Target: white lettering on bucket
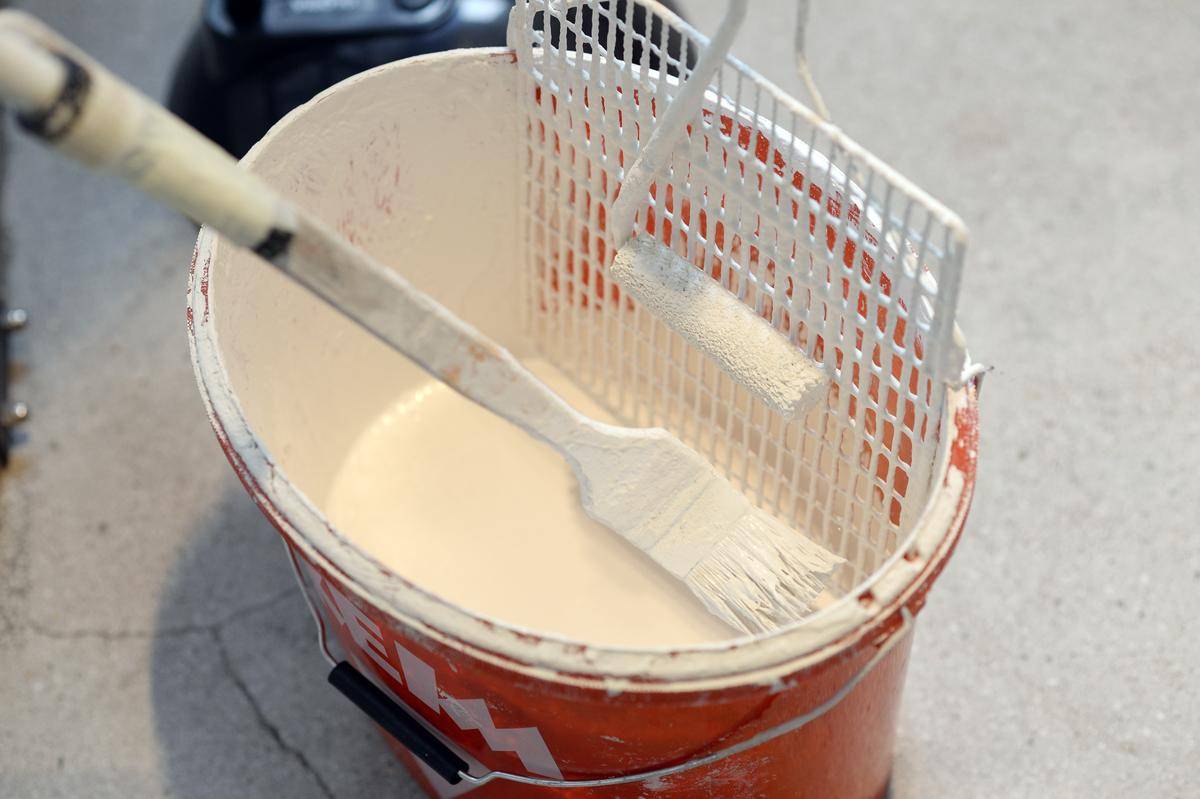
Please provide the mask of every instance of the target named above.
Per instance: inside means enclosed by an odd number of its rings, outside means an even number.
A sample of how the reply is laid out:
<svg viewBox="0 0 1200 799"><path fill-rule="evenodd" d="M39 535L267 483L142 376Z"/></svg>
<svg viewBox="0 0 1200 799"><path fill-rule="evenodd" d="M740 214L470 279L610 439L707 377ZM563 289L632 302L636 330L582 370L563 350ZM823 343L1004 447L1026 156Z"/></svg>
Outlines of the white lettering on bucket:
<svg viewBox="0 0 1200 799"><path fill-rule="evenodd" d="M389 650L379 626L321 575L315 573L302 558L297 558L322 597L323 605L337 623L346 627L356 647L385 673L398 683L405 686L412 695L439 714L444 712L461 730L478 730L488 747L497 752L513 752L530 773L562 780L562 773L537 727L498 728L484 699L457 699L438 687L434 668L397 642L393 643L394 653Z"/></svg>

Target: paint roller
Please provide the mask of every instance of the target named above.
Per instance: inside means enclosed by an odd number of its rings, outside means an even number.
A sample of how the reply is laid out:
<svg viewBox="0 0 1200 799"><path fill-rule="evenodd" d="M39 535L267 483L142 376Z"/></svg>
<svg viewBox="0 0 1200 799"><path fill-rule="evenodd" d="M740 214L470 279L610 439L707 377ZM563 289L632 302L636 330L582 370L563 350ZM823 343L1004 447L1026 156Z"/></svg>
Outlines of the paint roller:
<svg viewBox="0 0 1200 799"><path fill-rule="evenodd" d="M700 110L706 90L724 60L745 15L748 0L732 0L721 25L626 174L607 220L615 241L622 243L609 270L619 285L661 321L715 361L721 369L788 420L799 418L826 398L829 380L822 368L769 323L714 279L647 233L635 234L636 211L646 200L651 184L664 170L693 117Z"/></svg>

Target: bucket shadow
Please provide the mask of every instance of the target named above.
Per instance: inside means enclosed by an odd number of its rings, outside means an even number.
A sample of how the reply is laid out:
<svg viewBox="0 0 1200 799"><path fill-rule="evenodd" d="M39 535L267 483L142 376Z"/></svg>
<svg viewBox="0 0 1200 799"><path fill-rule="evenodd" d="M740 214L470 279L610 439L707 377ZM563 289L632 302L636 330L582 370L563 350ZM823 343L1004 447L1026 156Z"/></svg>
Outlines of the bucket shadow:
<svg viewBox="0 0 1200 799"><path fill-rule="evenodd" d="M423 797L368 720L325 683L328 666L318 650L315 629L279 536L237 484L231 484L193 533L177 562L158 612L151 658L151 695L162 770L172 796L187 799L215 797L349 797L383 794L401 799Z"/></svg>

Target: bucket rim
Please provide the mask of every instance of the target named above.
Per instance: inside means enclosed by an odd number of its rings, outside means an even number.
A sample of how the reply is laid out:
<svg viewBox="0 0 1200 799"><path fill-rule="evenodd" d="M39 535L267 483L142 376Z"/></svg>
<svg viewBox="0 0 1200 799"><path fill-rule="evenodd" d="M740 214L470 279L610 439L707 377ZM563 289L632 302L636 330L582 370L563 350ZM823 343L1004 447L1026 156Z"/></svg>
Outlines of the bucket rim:
<svg viewBox="0 0 1200 799"><path fill-rule="evenodd" d="M220 446L251 497L283 536L307 559L339 580L360 599L404 628L502 668L545 679L612 690L679 691L725 688L732 685L772 683L868 645L881 645L880 636L900 626L902 607L915 615L959 540L974 488L978 434L977 386L969 385L947 391L943 434L928 500L906 542L874 574L834 604L783 629L767 634L683 647L639 648L597 645L525 628L462 607L396 575L350 542L286 475L256 434L229 382L210 305L210 264L233 249L206 228L200 231L189 272L186 315L189 345L198 387ZM263 149L320 102L363 83L389 80L413 70L487 64L499 69L515 69L516 53L509 48L474 48L420 56L373 68L336 84L286 115L244 156L243 165L252 169Z"/></svg>

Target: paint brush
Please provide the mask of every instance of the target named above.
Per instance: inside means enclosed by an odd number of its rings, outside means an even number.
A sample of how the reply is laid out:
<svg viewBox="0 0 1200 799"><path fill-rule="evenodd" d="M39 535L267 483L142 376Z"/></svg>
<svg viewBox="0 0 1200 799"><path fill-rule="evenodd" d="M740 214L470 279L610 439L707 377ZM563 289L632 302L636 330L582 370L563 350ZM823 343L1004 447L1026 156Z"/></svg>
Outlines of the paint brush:
<svg viewBox="0 0 1200 799"><path fill-rule="evenodd" d="M22 125L54 148L96 170L111 173L256 254L468 398L552 445L569 462L579 482L583 507L590 516L620 534L687 585L713 614L746 633L768 631L804 617L843 561L759 509L700 456L665 430L623 428L600 423L581 415L524 368L514 356L305 211L291 204L208 140L116 77L27 14L0 11L0 98L17 112Z"/></svg>

